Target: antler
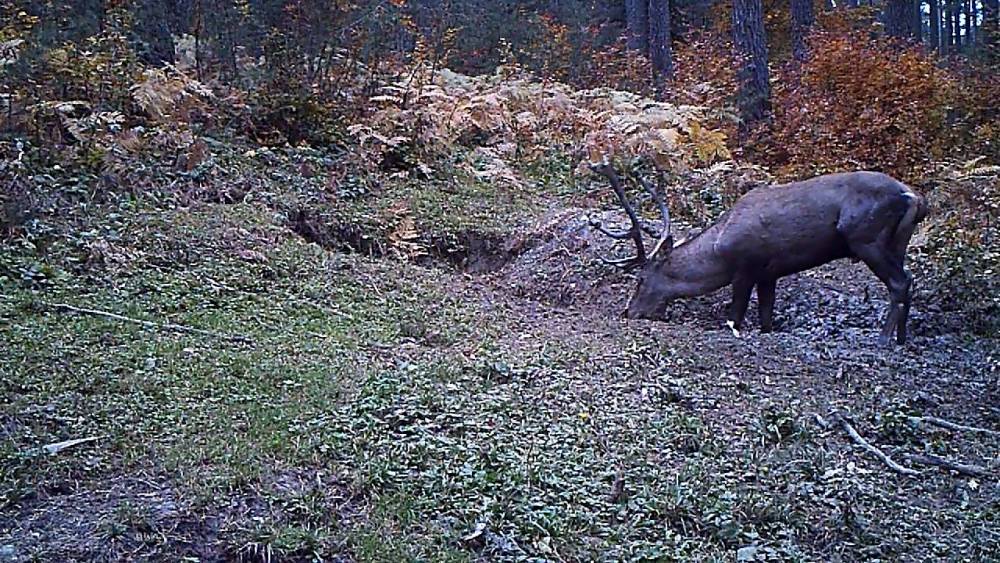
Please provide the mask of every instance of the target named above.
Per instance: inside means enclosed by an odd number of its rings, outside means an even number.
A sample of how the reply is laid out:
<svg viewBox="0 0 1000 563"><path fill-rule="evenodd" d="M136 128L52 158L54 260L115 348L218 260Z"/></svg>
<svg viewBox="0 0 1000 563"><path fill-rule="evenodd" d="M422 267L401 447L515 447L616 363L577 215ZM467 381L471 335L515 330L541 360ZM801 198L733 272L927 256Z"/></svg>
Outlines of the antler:
<svg viewBox="0 0 1000 563"><path fill-rule="evenodd" d="M644 265L650 256L655 256L665 242L671 239L669 212L663 199L657 190L633 171L632 176L651 196L656 203L663 217L664 224L659 233L642 221L629 201L616 171L608 162L592 166L593 170L607 178L619 201L629 218L631 226L628 230L620 231L612 231L603 226L600 221L592 218L590 223L602 233L616 240L632 239L636 247L636 255L622 259L611 259L601 258L605 263L624 267L628 269ZM659 239L652 253L648 255L642 238L642 231Z"/></svg>
<svg viewBox="0 0 1000 563"><path fill-rule="evenodd" d="M655 257L666 242L668 249L672 247L673 238L671 231L671 221L668 208L662 195L648 182L634 171L632 171L633 178L648 192L656 204L662 216L663 224L658 235L648 231L650 235L656 237L657 241L649 257Z"/></svg>

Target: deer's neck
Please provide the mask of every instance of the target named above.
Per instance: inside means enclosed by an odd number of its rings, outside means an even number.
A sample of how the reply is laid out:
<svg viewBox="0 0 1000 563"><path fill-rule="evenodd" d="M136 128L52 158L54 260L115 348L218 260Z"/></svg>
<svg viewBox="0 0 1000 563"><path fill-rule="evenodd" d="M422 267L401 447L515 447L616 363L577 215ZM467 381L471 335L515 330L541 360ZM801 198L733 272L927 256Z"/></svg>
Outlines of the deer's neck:
<svg viewBox="0 0 1000 563"><path fill-rule="evenodd" d="M681 297L690 297L710 293L731 283L733 278L733 270L727 263L716 255L714 248L715 235L713 227L694 239L674 249L670 257L668 265L670 276L677 286L676 290Z"/></svg>

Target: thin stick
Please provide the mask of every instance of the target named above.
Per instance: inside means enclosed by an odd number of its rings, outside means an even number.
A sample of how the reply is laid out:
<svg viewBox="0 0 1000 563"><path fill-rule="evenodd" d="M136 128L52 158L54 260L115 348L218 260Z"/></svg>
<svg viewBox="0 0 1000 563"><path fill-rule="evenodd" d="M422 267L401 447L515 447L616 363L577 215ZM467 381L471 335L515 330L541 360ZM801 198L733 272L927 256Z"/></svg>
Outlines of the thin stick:
<svg viewBox="0 0 1000 563"><path fill-rule="evenodd" d="M981 466L975 465L958 463L941 457L929 454L907 454L906 458L912 462L924 465L929 465L955 471L961 474L974 477L983 477L987 475L987 469Z"/></svg>
<svg viewBox="0 0 1000 563"><path fill-rule="evenodd" d="M226 340L248 343L253 342L248 336L229 334L194 328L172 323L160 323L133 318L101 310L81 308L62 303L43 303L42 304L57 311L61 311L96 316L140 325L150 328L188 333L209 336Z"/></svg>
<svg viewBox="0 0 1000 563"><path fill-rule="evenodd" d="M844 416L837 416L840 425L847 433L855 443L859 445L895 472L906 475L917 475L921 472L900 465L894 461L886 454L863 438L849 422Z"/></svg>
<svg viewBox="0 0 1000 563"><path fill-rule="evenodd" d="M813 413L813 416L819 426L823 429L828 429L830 425L828 421L818 413Z"/></svg>
<svg viewBox="0 0 1000 563"><path fill-rule="evenodd" d="M66 449L100 440L103 437L97 436L76 439L72 439L56 443L53 443L42 446L41 450L49 454L56 454Z"/></svg>
<svg viewBox="0 0 1000 563"><path fill-rule="evenodd" d="M997 431L985 428L964 425L952 422L941 418L924 416L925 417L909 417L909 420L915 424L924 423L955 431L978 432L996 436L1000 436L1000 431Z"/></svg>

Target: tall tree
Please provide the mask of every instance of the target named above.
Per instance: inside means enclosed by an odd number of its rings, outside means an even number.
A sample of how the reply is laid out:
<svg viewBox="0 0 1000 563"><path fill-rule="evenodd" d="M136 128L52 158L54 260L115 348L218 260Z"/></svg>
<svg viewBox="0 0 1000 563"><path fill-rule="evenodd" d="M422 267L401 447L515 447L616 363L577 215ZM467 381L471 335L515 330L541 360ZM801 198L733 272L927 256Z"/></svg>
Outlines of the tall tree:
<svg viewBox="0 0 1000 563"><path fill-rule="evenodd" d="M670 0L649 0L648 8L649 26L649 39L650 57L655 78L658 86L662 87L665 80L673 74L673 61L671 43Z"/></svg>
<svg viewBox="0 0 1000 563"><path fill-rule="evenodd" d="M755 124L768 119L770 112L770 94L767 45L763 20L762 0L733 0L732 19L732 30L735 49L740 60L737 71L738 89L738 102L744 130Z"/></svg>
<svg viewBox="0 0 1000 563"><path fill-rule="evenodd" d="M981 41L980 36L982 33L982 23L979 18L983 15L982 9L976 4L976 0L969 0L969 10L972 14L972 38L978 43Z"/></svg>
<svg viewBox="0 0 1000 563"><path fill-rule="evenodd" d="M973 0L961 0L962 4L965 22L965 36L967 45L970 50L975 40L974 28L975 26L972 14L973 14Z"/></svg>
<svg viewBox="0 0 1000 563"><path fill-rule="evenodd" d="M790 8L792 19L792 37L794 57L799 60L805 59L807 55L807 51L806 38L815 21L813 4L812 0L790 0Z"/></svg>
<svg viewBox="0 0 1000 563"><path fill-rule="evenodd" d="M942 11L942 19L943 25L942 52L948 54L954 51L955 41L952 14L953 7L952 0L943 0Z"/></svg>
<svg viewBox="0 0 1000 563"><path fill-rule="evenodd" d="M939 0L929 0L929 40L931 49L940 49L940 39L941 35L940 22Z"/></svg>
<svg viewBox="0 0 1000 563"><path fill-rule="evenodd" d="M646 53L649 51L649 36L650 24L648 11L649 7L649 0L626 0L626 20L628 35L627 42L627 46L631 49Z"/></svg>
<svg viewBox="0 0 1000 563"><path fill-rule="evenodd" d="M949 0L951 7L953 38L953 51L957 53L961 52L963 44L961 18L961 13L960 0Z"/></svg>
<svg viewBox="0 0 1000 563"><path fill-rule="evenodd" d="M883 12L883 19L886 31L889 36L900 38L910 38L914 37L914 30L912 12L912 4L914 0L886 0Z"/></svg>

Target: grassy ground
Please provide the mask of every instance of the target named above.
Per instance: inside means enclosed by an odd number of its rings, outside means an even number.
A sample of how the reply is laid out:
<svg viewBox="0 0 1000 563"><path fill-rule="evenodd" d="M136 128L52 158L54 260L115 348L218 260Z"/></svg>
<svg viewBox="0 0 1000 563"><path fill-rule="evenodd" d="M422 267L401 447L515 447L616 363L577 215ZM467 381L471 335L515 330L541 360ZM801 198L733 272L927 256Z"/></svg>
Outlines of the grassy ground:
<svg viewBox="0 0 1000 563"><path fill-rule="evenodd" d="M536 560L847 561L895 560L988 561L1000 550L1000 489L995 478L1000 444L996 436L912 427L906 416L928 414L995 429L999 426L996 339L940 330L933 314L916 311L914 343L889 352L873 346L883 290L856 266L836 266L794 280L780 290L780 332L735 339L720 327L724 294L673 306L666 323L626 322L616 318L630 282L595 263L592 241L567 231L531 235L529 224L569 201L541 182L536 191L508 196L462 178L435 192L416 183L381 192L372 205L307 200L307 190L260 196L278 178L255 180L239 203L137 204L126 198L87 231L55 237L46 262L32 263L26 250L9 247L0 314L0 560L291 560L396 561ZM987 467L988 476L973 478L924 467L917 478L897 475L853 445L838 428L821 424L832 410L850 413L861 433L896 457L925 450ZM384 225L386 217L413 217L400 239L398 225L380 231L380 251L371 256L308 243L291 215L308 202L307 231L335 224ZM247 337L245 342L163 330L60 311L59 302ZM481 272L471 242L516 240ZM88 436L97 440L48 455L42 445ZM358 247L355 235L330 228L321 242ZM462 261L434 246L451 236Z"/></svg>

